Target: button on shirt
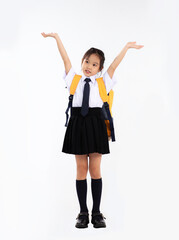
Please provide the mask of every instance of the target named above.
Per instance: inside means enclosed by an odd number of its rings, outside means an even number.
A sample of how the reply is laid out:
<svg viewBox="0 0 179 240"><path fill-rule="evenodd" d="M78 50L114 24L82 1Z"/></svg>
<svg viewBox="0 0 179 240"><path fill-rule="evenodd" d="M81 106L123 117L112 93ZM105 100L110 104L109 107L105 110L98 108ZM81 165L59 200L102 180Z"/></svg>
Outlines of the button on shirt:
<svg viewBox="0 0 179 240"><path fill-rule="evenodd" d="M83 72L79 75L83 75L82 76L77 86L74 96L73 95L72 107L80 107L82 106L83 92L85 83L85 78L89 78L92 80L89 82L90 86L89 103L89 107L101 107L102 109L103 102L100 96L99 91L98 84L96 80L97 76L98 78L97 74L89 77L84 75ZM103 79L106 87L107 95L111 89L113 89L114 86L117 82L117 80L114 74L113 75L112 80L110 77L107 71L103 74ZM76 73L73 67L72 66L70 70L67 75L66 72L64 72L63 77L64 80L67 88L70 94L70 87L73 79Z"/></svg>

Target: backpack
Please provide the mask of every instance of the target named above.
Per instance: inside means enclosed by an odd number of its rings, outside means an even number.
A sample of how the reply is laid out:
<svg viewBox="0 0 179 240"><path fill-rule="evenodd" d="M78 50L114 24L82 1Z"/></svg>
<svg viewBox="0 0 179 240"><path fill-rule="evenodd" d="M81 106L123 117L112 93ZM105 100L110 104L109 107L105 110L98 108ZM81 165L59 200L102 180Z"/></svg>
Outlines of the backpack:
<svg viewBox="0 0 179 240"><path fill-rule="evenodd" d="M108 140L112 139L112 141L115 141L115 135L113 122L112 111L111 112L112 107L114 92L111 88L110 92L107 95L107 93L104 81L103 82L103 77L99 77L101 78L96 78L97 84L98 82L99 93L102 100L103 101L102 112L106 126L107 130L108 138ZM78 83L82 76L77 74L75 74L70 87L70 93L68 106L65 113L66 113L66 120L65 127L67 127L68 123L68 119L69 117L68 112L70 107L70 114L71 116L71 112L73 96L75 93Z"/></svg>

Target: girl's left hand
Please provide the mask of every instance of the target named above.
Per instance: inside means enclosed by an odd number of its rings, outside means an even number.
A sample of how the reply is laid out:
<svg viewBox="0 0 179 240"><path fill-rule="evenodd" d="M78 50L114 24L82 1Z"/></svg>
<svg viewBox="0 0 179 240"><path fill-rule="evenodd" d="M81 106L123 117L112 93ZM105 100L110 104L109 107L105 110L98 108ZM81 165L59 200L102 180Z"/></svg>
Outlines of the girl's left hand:
<svg viewBox="0 0 179 240"><path fill-rule="evenodd" d="M127 48L134 48L139 49L143 47L145 45L136 45L136 42L128 42L126 45Z"/></svg>

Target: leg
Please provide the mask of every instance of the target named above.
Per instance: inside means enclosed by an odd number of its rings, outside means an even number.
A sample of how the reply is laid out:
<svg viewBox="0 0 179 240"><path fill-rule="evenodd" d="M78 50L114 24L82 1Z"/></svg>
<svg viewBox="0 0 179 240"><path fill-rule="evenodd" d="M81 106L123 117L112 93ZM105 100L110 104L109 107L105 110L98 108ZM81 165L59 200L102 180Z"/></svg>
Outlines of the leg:
<svg viewBox="0 0 179 240"><path fill-rule="evenodd" d="M76 175L77 180L82 180L86 178L88 169L88 159L87 154L83 155L75 155L77 167L77 177Z"/></svg>
<svg viewBox="0 0 179 240"><path fill-rule="evenodd" d="M96 153L91 153L93 154L89 154L89 170L91 177L91 187L93 200L93 204L92 213L95 213L100 212L100 205L102 189L102 181L100 167L101 162L102 154Z"/></svg>
<svg viewBox="0 0 179 240"><path fill-rule="evenodd" d="M77 172L76 183L76 187L78 198L80 205L80 212L88 212L88 209L86 204L87 190L87 182L86 178L88 169L88 160L87 155L75 155L77 166Z"/></svg>
<svg viewBox="0 0 179 240"><path fill-rule="evenodd" d="M102 178L101 177L100 166L101 162L102 154L96 153L90 153L89 156L89 170L91 177L91 178L96 179Z"/></svg>

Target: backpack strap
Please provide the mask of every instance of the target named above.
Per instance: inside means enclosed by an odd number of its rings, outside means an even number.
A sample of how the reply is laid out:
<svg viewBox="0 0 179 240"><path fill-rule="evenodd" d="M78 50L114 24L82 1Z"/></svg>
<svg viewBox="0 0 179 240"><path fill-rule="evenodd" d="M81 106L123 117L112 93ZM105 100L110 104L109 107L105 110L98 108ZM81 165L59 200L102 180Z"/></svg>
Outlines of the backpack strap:
<svg viewBox="0 0 179 240"><path fill-rule="evenodd" d="M114 94L114 90L113 92L112 88L108 94L108 99L109 107L111 115L112 117L112 107Z"/></svg>
<svg viewBox="0 0 179 240"><path fill-rule="evenodd" d="M81 79L82 75L78 75L76 73L72 81L70 88L70 94L73 95L74 95L78 84L80 79Z"/></svg>
<svg viewBox="0 0 179 240"><path fill-rule="evenodd" d="M75 75L70 86L70 93L68 106L65 112L66 114L66 120L65 127L67 127L68 123L68 119L69 117L68 112L70 107L70 111L72 106L73 95L74 95L78 84L82 76L82 75L75 74ZM71 112L70 113L71 115Z"/></svg>
<svg viewBox="0 0 179 240"><path fill-rule="evenodd" d="M105 85L103 78L104 77L99 77L101 78L96 78L98 84L100 96L104 104L105 109L106 111L110 126L111 136L112 141L115 141L114 124L113 126L112 110L111 112L112 107L112 103L114 94L114 92L112 89L109 93L109 96L107 93ZM110 104L107 103L110 102Z"/></svg>

